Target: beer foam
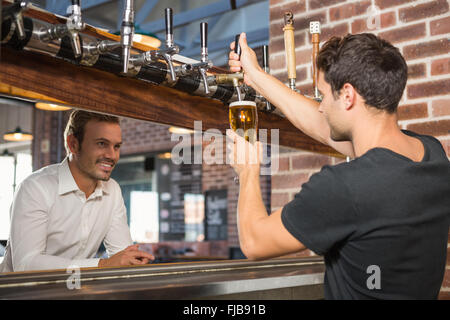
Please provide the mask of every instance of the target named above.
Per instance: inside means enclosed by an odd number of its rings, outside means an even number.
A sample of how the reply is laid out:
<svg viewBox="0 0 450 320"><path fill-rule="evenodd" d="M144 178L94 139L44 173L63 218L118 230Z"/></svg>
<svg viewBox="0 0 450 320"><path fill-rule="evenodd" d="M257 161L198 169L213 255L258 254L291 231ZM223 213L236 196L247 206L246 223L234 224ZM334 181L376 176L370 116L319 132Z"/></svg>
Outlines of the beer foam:
<svg viewBox="0 0 450 320"><path fill-rule="evenodd" d="M252 106L256 107L256 102L252 101L235 101L231 103L230 102L229 107L238 106Z"/></svg>

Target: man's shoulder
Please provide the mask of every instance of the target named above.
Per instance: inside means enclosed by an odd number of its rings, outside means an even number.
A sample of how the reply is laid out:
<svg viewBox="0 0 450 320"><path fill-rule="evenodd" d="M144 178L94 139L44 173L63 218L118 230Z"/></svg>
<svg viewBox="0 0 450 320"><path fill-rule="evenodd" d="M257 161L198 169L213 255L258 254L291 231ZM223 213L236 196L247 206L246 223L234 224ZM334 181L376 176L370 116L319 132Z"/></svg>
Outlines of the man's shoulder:
<svg viewBox="0 0 450 320"><path fill-rule="evenodd" d="M26 178L22 181L21 185L34 188L38 188L40 189L45 187L46 188L53 186L57 187L58 181L58 169L60 164L54 164L44 167L33 172Z"/></svg>

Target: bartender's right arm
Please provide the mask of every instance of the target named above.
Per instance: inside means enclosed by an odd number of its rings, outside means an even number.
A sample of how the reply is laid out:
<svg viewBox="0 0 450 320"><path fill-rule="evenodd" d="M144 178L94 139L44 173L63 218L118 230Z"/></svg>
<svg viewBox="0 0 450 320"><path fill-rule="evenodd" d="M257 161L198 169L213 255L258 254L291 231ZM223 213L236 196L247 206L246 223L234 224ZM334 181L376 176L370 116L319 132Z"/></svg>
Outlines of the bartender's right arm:
<svg viewBox="0 0 450 320"><path fill-rule="evenodd" d="M230 45L229 61L230 71L235 72L244 71L244 80L246 84L250 86L267 99L283 113L292 124L307 135L320 142L333 148L343 154L350 157L354 157L354 152L352 143L348 141L333 141L330 136L330 128L324 115L319 112L319 103L300 94L292 90L276 78L267 73L259 66L255 52L248 46L245 33L241 33L239 40L241 48L241 53L240 58L234 51L235 44L233 41Z"/></svg>

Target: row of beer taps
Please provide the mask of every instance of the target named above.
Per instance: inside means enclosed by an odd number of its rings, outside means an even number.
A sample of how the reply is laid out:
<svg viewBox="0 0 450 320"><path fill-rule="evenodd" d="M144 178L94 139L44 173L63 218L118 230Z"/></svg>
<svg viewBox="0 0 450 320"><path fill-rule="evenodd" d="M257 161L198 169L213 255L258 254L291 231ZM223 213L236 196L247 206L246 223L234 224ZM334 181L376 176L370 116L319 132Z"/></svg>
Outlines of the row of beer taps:
<svg viewBox="0 0 450 320"><path fill-rule="evenodd" d="M93 60L101 54L121 48L122 70L121 74L125 76L133 76L137 74L142 66L150 65L163 60L167 66L168 84L175 84L180 77L191 76L198 76L203 85L205 95L210 93L209 85L233 85L238 100L242 100L241 88L244 78L243 72L216 74L208 75L208 71L213 67L213 63L208 57L207 34L209 25L205 22L200 23L201 46L200 51L201 57L200 61L178 63L174 57L180 50L174 41L173 30L173 8L165 8L165 44L164 48L146 51L133 55L133 36L135 32L134 18L135 14L134 7L134 0L126 0L124 8L120 33L120 42L108 40L93 41L81 41L80 34L86 26L82 19L80 0L72 0L68 11L69 15L65 24L50 25L39 32L39 40L48 43L56 39L69 38L74 57L80 59L82 64L89 65L89 61ZM285 43L288 65L289 86L295 91L295 53L293 21L293 15L288 11L285 15ZM2 10L2 20L10 18L19 38L23 40L26 36L22 13L28 7L28 1L16 0L10 5ZM314 52L318 52L318 33L320 33L320 24L312 21L311 30L314 45L313 58L315 60ZM265 71L269 72L268 46L263 46L263 67ZM313 62L314 84L315 89L314 96L315 100L319 99L316 85L317 71ZM271 112L274 108L263 97L259 97L265 104L265 110ZM239 34L235 40L235 52L240 55Z"/></svg>
<svg viewBox="0 0 450 320"><path fill-rule="evenodd" d="M166 63L169 76L169 82L175 83L178 77L198 74L202 82L206 94L210 93L209 84L229 84L235 87L239 99L241 99L239 87L243 82L243 75L229 74L216 74L212 76L208 76L207 72L213 67L213 63L208 57L207 37L208 25L205 21L200 23L201 44L201 60L193 63L175 63L174 57L180 50L174 41L173 30L173 8L165 8L165 48L152 50L132 55L133 37L135 31L134 20L135 13L134 8L134 0L126 0L120 32L120 43L109 40L102 40L94 45L90 43L82 44L80 40L80 32L86 27L82 19L80 0L72 0L68 10L70 14L66 23L53 25L39 35L39 39L44 42L48 42L68 36L75 58L83 57L87 61L86 56L99 54L114 50L121 46L122 50L123 75L134 76L140 67L154 63L161 60ZM2 12L2 21L6 18L11 18L14 26L17 31L19 39L25 39L25 34L22 13L28 6L28 1L14 0L13 4L5 8Z"/></svg>

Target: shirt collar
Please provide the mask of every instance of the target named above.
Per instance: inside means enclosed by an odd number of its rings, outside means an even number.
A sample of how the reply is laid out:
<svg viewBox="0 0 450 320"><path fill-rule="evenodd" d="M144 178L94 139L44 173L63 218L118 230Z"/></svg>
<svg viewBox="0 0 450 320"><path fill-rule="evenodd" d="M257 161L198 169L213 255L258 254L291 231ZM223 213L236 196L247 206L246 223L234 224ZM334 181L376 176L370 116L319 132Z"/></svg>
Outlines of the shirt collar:
<svg viewBox="0 0 450 320"><path fill-rule="evenodd" d="M58 194L61 195L71 192L79 190L81 191L75 181L69 167L69 161L67 156L60 164L58 170L59 187ZM98 181L96 189L91 197L101 197L104 193L108 194L110 193L108 183L104 181Z"/></svg>

